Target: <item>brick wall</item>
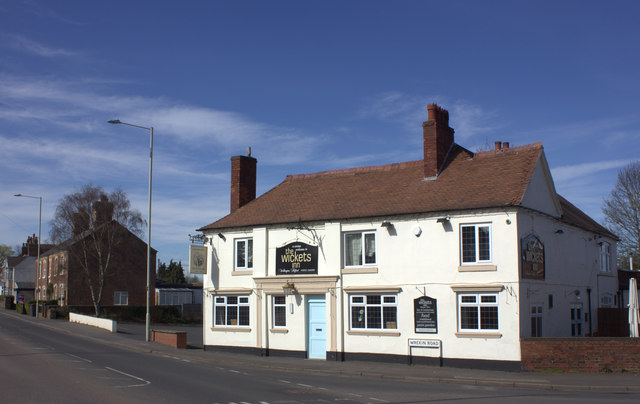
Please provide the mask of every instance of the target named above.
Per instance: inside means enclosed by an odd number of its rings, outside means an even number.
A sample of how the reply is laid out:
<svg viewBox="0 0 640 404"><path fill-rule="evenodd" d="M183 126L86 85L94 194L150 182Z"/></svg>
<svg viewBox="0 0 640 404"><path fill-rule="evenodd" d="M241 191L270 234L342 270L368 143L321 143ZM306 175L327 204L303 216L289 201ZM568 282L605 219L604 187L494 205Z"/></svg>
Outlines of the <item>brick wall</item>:
<svg viewBox="0 0 640 404"><path fill-rule="evenodd" d="M640 338L596 338L529 338L521 340L521 361L522 369L528 371L554 370L588 372L605 372L640 371Z"/></svg>

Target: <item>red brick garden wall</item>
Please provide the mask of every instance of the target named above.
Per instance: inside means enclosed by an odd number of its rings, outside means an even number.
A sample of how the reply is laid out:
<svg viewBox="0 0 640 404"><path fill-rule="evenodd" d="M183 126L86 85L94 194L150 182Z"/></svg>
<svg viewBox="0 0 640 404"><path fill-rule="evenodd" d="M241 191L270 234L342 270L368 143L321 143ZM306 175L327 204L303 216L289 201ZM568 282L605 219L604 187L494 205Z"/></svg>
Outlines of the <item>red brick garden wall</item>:
<svg viewBox="0 0 640 404"><path fill-rule="evenodd" d="M527 371L560 370L567 372L573 371L584 372L605 372L640 371L640 338L603 338L595 337L593 338L527 338L521 340L521 363L522 369Z"/></svg>

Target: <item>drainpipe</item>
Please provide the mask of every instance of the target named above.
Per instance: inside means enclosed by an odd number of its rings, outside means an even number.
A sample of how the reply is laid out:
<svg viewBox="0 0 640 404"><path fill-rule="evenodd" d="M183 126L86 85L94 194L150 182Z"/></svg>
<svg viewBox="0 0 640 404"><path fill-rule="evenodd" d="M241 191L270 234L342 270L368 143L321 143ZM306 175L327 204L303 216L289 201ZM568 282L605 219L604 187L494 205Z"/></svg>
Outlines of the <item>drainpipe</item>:
<svg viewBox="0 0 640 404"><path fill-rule="evenodd" d="M341 356L340 360L343 361L345 360L345 334L344 329L345 331L344 316L344 295L343 278L344 274L340 274L340 320L341 326L340 324L341 334L341 351L340 356Z"/></svg>
<svg viewBox="0 0 640 404"><path fill-rule="evenodd" d="M589 323L589 335L592 336L592 318L591 299L591 289L589 288L587 288L588 301Z"/></svg>

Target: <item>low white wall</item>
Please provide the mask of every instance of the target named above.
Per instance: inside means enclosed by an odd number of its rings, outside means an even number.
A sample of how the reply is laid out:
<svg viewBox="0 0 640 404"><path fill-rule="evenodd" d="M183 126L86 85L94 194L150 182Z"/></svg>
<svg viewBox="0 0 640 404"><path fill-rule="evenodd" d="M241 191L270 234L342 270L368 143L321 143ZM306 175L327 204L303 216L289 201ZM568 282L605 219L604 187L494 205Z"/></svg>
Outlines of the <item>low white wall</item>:
<svg viewBox="0 0 640 404"><path fill-rule="evenodd" d="M105 329L111 332L117 332L117 321L108 319L99 318L73 313L69 313L69 321L74 323L78 323L92 326Z"/></svg>

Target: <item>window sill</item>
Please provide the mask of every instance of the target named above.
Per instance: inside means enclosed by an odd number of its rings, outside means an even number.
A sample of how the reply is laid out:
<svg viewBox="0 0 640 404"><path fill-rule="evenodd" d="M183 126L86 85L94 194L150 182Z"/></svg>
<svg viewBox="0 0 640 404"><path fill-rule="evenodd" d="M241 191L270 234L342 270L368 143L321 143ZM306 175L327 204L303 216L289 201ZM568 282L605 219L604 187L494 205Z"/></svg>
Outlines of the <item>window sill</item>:
<svg viewBox="0 0 640 404"><path fill-rule="evenodd" d="M230 332L251 332L251 328L249 327L240 327L228 326L230 327L222 326L219 326L215 327L211 327L211 331L216 331L225 332L229 331Z"/></svg>
<svg viewBox="0 0 640 404"><path fill-rule="evenodd" d="M476 272L493 271L497 271L497 266L495 265L462 265L458 267L458 271L461 272Z"/></svg>
<svg viewBox="0 0 640 404"><path fill-rule="evenodd" d="M455 335L459 338L480 338L497 339L502 337L502 333L498 332L456 332Z"/></svg>
<svg viewBox="0 0 640 404"><path fill-rule="evenodd" d="M244 276L251 275L253 274L253 270L235 270L230 274L233 276Z"/></svg>
<svg viewBox="0 0 640 404"><path fill-rule="evenodd" d="M270 331L272 333L277 333L284 334L288 333L288 329L284 328L271 328Z"/></svg>
<svg viewBox="0 0 640 404"><path fill-rule="evenodd" d="M347 268L342 268L341 273L344 274L374 274L378 273L378 268L376 267L345 267Z"/></svg>
<svg viewBox="0 0 640 404"><path fill-rule="evenodd" d="M386 331L364 330L348 330L345 332L349 335L357 335L378 336L399 336L402 334L398 331Z"/></svg>

